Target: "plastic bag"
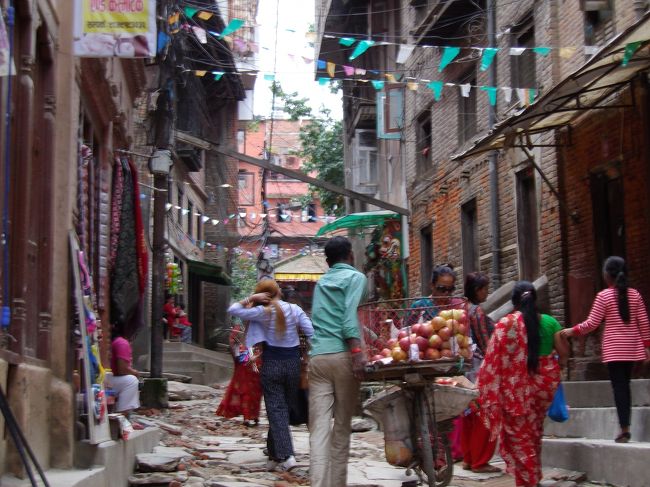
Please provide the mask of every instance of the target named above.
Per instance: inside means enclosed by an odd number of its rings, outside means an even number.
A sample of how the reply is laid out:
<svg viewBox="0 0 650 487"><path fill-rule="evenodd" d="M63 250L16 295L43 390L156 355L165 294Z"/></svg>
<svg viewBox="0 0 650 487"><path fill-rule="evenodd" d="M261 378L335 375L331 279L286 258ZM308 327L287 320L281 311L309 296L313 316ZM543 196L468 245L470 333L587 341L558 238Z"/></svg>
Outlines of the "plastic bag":
<svg viewBox="0 0 650 487"><path fill-rule="evenodd" d="M562 383L560 383L556 391L552 402L549 408L548 413L549 418L554 421L559 422L566 422L569 418L569 413L564 394L563 389Z"/></svg>

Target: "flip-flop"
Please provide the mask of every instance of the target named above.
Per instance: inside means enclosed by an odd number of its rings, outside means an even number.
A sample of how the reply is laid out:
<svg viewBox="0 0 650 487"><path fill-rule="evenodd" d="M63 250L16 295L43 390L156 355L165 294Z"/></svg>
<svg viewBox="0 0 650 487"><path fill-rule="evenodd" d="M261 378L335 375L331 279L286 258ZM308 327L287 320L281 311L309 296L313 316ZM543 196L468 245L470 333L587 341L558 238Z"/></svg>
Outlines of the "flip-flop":
<svg viewBox="0 0 650 487"><path fill-rule="evenodd" d="M475 473L496 473L501 472L501 469L495 466L489 464L485 464L485 465L470 469Z"/></svg>

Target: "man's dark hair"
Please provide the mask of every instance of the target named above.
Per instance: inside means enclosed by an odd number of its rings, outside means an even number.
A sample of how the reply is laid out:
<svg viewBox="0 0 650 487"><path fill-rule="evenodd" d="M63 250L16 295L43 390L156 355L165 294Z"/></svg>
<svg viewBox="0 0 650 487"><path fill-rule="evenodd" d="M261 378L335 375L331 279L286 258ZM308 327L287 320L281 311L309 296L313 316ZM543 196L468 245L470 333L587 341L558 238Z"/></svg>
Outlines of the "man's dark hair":
<svg viewBox="0 0 650 487"><path fill-rule="evenodd" d="M337 236L330 239L326 244L324 249L327 261L330 266L343 261L346 261L352 252L352 246L350 242L347 238L341 236Z"/></svg>

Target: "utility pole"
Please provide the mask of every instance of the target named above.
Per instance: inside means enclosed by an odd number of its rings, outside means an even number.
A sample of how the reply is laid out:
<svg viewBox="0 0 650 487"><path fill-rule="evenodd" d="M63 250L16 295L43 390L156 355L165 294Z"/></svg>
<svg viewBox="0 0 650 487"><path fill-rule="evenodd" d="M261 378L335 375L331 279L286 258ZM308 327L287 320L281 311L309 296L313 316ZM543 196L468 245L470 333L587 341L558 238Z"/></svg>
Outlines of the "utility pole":
<svg viewBox="0 0 650 487"><path fill-rule="evenodd" d="M141 401L144 407L164 408L168 407L167 380L162 378L163 348L163 316L165 273L165 226L167 195L168 187L167 182L172 165L171 148L173 144L173 80L171 73L170 59L173 55L173 49L168 49L166 56L164 51L159 56L159 89L154 122L154 143L155 151L149 162L149 169L154 179L153 228L152 249L151 337L150 348L150 378L145 380L141 396ZM159 18L167 19L167 2L159 2ZM168 28L164 20L159 23L161 29Z"/></svg>
<svg viewBox="0 0 650 487"><path fill-rule="evenodd" d="M491 151L489 155L489 176L490 198L490 222L491 244L491 278L494 288L498 288L501 284L500 273L500 239L498 183L498 155L496 151ZM489 47L496 47L496 0L490 0L487 4L488 13L487 11L488 41ZM491 86L497 86L497 69L496 62L492 62L488 74L489 79L488 84ZM489 126L491 130L496 122L496 106L490 105L488 114L489 120Z"/></svg>

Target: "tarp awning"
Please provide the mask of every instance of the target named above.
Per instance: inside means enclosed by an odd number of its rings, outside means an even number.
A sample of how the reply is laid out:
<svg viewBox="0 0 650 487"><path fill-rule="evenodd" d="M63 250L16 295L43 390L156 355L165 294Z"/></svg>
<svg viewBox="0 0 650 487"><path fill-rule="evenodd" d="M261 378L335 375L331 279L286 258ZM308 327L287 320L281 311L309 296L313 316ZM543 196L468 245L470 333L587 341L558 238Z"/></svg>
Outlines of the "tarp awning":
<svg viewBox="0 0 650 487"><path fill-rule="evenodd" d="M232 278L225 272L221 266L205 262L188 259L187 260L188 271L197 276L200 280L211 283L229 286L232 285Z"/></svg>
<svg viewBox="0 0 650 487"><path fill-rule="evenodd" d="M590 60L525 109L495 125L491 131L476 140L470 148L463 152L452 156L453 161L488 151L520 146L534 147L536 143L530 138L540 133L564 127L586 110L610 108L619 108L623 105L616 103L604 103L610 96L624 87L639 73L650 68L650 54L647 46L650 41L650 14L646 14L642 19L613 39L596 53ZM627 64L623 65L626 49L639 47ZM638 42L638 46L633 45Z"/></svg>
<svg viewBox="0 0 650 487"><path fill-rule="evenodd" d="M320 228L316 236L316 237L342 229L364 228L382 225L388 220L401 218L400 214L390 211L371 211L369 212L354 213L339 218L332 222Z"/></svg>

